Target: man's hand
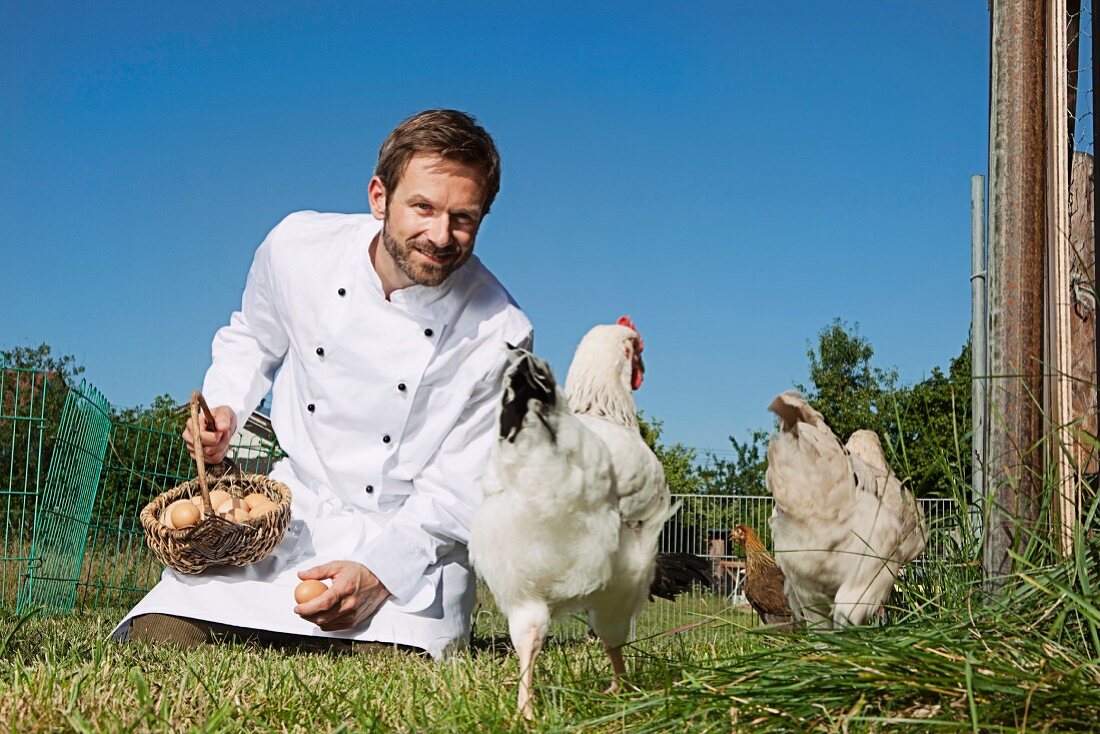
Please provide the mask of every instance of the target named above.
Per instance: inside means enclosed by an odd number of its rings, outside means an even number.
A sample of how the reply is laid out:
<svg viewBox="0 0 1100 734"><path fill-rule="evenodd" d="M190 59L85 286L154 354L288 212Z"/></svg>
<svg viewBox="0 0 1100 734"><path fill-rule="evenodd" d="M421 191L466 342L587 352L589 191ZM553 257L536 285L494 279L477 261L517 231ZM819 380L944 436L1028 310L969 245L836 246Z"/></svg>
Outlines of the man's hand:
<svg viewBox="0 0 1100 734"><path fill-rule="evenodd" d="M199 419L204 425L200 435L202 443L204 459L209 464L218 464L223 460L228 452L230 439L236 432L237 419L233 411L227 406L218 406L212 410L215 420L215 425L211 427L200 412ZM195 457L195 450L191 423L189 419L182 435L190 454Z"/></svg>
<svg viewBox="0 0 1100 734"><path fill-rule="evenodd" d="M370 618L391 594L371 571L355 561L335 561L297 573L300 579L332 579L331 588L316 598L293 608L295 613L326 631L332 631L353 628Z"/></svg>

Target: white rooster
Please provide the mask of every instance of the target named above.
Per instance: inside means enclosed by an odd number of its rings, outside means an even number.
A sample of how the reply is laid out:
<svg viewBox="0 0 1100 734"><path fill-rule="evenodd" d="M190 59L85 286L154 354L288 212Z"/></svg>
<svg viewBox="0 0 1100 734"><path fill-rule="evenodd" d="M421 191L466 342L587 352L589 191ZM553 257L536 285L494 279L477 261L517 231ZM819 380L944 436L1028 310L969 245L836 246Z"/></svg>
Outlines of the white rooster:
<svg viewBox="0 0 1100 734"><path fill-rule="evenodd" d="M531 719L534 664L553 615L573 609L588 609L590 626L601 639L611 661L613 676L611 691L617 690L625 669L620 648L628 639L632 617L646 601L654 575L657 544L662 525L671 513L670 496L662 465L640 436L632 393L642 383L642 340L626 316L616 325L597 325L580 341L562 393L547 364L523 349L513 349L513 362L505 373L499 439L494 448L484 480L484 502L474 518L469 545L471 559L506 615L520 667L518 709Z"/></svg>
<svg viewBox="0 0 1100 734"><path fill-rule="evenodd" d="M900 567L918 556L925 547L928 531L924 516L913 495L889 469L876 434L868 429L854 432L845 446L799 393L790 390L776 397L768 408L779 417L779 431L769 442L766 482L775 500L771 521L776 560L786 576L785 592L793 612L811 624L825 628L862 624L887 601Z"/></svg>

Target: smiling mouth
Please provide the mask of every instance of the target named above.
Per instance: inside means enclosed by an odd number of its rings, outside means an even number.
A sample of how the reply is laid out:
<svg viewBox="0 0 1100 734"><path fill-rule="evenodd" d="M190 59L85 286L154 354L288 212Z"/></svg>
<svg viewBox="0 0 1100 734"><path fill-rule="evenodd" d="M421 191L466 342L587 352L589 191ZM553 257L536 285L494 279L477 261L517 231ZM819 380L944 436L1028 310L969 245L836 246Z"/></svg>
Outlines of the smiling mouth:
<svg viewBox="0 0 1100 734"><path fill-rule="evenodd" d="M430 253L415 247L414 250L430 263L437 265L444 265L454 259L455 255L454 251Z"/></svg>

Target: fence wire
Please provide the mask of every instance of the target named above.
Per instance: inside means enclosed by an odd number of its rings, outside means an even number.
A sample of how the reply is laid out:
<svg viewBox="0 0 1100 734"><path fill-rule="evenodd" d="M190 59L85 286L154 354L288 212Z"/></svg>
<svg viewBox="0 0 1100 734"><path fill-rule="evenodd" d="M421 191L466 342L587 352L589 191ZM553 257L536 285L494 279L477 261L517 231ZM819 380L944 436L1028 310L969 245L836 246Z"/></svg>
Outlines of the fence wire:
<svg viewBox="0 0 1100 734"><path fill-rule="evenodd" d="M52 611L126 609L158 581L162 568L147 546L139 519L141 508L158 494L191 478L193 466L180 436L180 421L167 419L126 422L113 417L106 401L89 385L68 391L53 442L53 457L39 497L36 486L49 427L48 411L42 408L45 385L31 374L1 384L3 400L0 433L5 445L19 448L8 452L9 479L4 488L7 556L0 558L8 595L0 597L0 608L10 607L20 580L19 608ZM674 601L654 600L635 621L636 638L688 630L719 635L721 630L705 623L718 618L752 626L757 622L743 595L745 551L731 542L730 532L736 523L750 526L771 547L770 517L773 503L770 496L675 494L679 509L661 533L660 552L695 554L707 562L711 584L697 584ZM955 502L945 499L919 500L933 530L925 558L946 557L964 543ZM232 451L254 471L265 473L282 454L275 443L258 438L237 438ZM478 614L480 633L506 634L506 623L488 602ZM588 634L584 618L577 616L555 623L555 636L576 639Z"/></svg>
<svg viewBox="0 0 1100 734"><path fill-rule="evenodd" d="M0 366L0 469L7 477L0 477L0 590L0 609L9 608L16 603L19 582L29 558L39 488L44 480L48 443L46 434L48 401L57 390L50 386L55 382L48 373Z"/></svg>

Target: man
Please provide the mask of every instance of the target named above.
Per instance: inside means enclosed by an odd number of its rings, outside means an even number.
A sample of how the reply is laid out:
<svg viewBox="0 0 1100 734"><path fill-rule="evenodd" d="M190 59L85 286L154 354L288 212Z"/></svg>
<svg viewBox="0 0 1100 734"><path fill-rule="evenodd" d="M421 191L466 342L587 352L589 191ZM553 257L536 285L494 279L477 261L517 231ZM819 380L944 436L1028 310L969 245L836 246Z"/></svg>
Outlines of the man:
<svg viewBox="0 0 1100 734"><path fill-rule="evenodd" d="M431 110L406 119L385 140L368 190L371 216L296 212L276 226L257 250L239 310L215 336L203 393L214 409L215 425L201 434L206 461L219 462L227 453L230 436L271 388L272 423L286 456L270 473L292 491L292 519L286 538L267 559L243 568L224 567L191 577L166 569L160 582L126 617L115 632L116 638L188 643L208 640L210 631L255 632L257 637L320 637L408 646L439 656L468 640L476 588L465 550L472 515L481 499L481 476L494 435L500 380L507 359L503 344L530 342L532 326L504 289L472 253L478 230L499 188L499 158L491 137L469 115L451 110ZM331 589L312 601L295 606L292 591L301 579L329 579ZM194 451L189 428L183 438Z"/></svg>

